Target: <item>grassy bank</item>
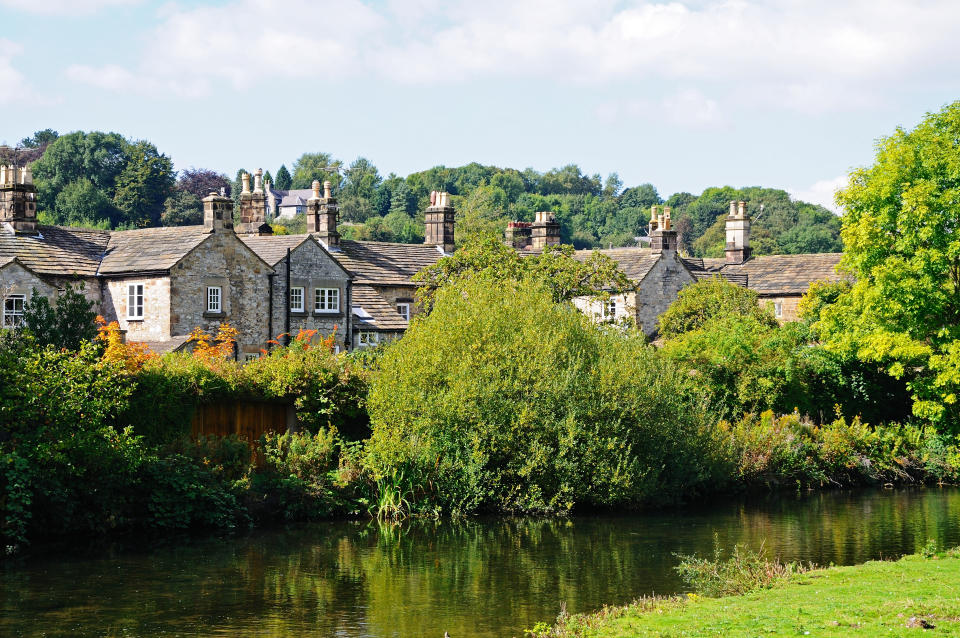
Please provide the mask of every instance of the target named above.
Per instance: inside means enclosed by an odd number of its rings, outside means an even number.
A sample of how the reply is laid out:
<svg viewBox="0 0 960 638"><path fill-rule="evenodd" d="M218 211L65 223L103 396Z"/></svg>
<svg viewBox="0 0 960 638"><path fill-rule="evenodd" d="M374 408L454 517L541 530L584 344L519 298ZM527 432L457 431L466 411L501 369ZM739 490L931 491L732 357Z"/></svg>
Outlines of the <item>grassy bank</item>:
<svg viewBox="0 0 960 638"><path fill-rule="evenodd" d="M623 607L611 607L596 613L562 618L554 628L533 630L534 636L615 638L641 636L747 636L772 635L850 636L911 635L929 630L937 636L960 636L960 548L945 553L909 556L897 561L876 561L857 566L820 569L790 575L771 588L755 590L744 595L709 598L693 594L683 597L643 599Z"/></svg>

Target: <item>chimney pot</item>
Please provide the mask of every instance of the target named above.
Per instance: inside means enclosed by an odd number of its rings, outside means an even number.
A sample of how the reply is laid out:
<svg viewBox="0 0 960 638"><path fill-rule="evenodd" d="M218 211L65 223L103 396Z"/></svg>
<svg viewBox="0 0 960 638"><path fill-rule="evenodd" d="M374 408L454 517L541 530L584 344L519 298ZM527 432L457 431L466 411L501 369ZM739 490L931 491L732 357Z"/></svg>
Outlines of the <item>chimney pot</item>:
<svg viewBox="0 0 960 638"><path fill-rule="evenodd" d="M329 181L324 181L323 185L324 191L324 198L329 199L332 197L332 183Z"/></svg>
<svg viewBox="0 0 960 638"><path fill-rule="evenodd" d="M254 176L254 193L263 193L263 173L262 168L258 168Z"/></svg>
<svg viewBox="0 0 960 638"><path fill-rule="evenodd" d="M244 172L241 177L242 185L242 194L250 194L250 177L249 173Z"/></svg>
<svg viewBox="0 0 960 638"><path fill-rule="evenodd" d="M313 198L320 199L320 184L319 180L313 180L312 185L313 194Z"/></svg>

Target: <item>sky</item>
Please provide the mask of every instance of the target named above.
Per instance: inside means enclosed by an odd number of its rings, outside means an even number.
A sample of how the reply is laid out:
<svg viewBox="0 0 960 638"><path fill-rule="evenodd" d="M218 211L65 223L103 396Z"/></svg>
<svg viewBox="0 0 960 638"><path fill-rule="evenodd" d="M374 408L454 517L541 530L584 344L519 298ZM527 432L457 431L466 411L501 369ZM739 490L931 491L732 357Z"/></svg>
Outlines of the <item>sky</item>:
<svg viewBox="0 0 960 638"><path fill-rule="evenodd" d="M0 143L14 144L37 130L103 130L152 141L178 168L212 168L232 176L238 168L275 170L306 152L324 151L348 163L365 156L385 175L472 162L543 171L575 162L588 174L617 172L627 187L650 181L664 197L681 190L697 194L708 186L764 186L788 189L797 198L832 206L833 191L844 184L849 170L872 162L875 141L960 97L960 3L955 0L730 0L726 1L562 0L220 0L208 2L158 2L147 0L0 0Z"/></svg>

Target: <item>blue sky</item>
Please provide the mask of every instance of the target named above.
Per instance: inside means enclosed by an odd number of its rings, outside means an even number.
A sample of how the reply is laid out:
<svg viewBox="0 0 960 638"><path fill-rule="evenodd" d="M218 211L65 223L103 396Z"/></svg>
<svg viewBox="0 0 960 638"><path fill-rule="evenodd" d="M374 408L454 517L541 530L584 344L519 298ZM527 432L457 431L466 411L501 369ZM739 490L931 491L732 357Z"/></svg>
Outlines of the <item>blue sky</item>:
<svg viewBox="0 0 960 638"><path fill-rule="evenodd" d="M365 155L386 175L470 162L543 170L574 162L590 173L618 172L627 186L651 181L664 197L680 189L696 193L712 185L781 187L809 200L828 203L850 168L871 162L874 140L900 126L911 127L926 113L960 97L960 3L953 0L779 0L690 0L685 2L528 0L442 1L221 0L214 2L153 2L146 0L0 0L0 142L13 143L39 129L112 131L153 142L181 168L204 166L231 174L239 168L274 170L308 151L326 151L347 162Z"/></svg>

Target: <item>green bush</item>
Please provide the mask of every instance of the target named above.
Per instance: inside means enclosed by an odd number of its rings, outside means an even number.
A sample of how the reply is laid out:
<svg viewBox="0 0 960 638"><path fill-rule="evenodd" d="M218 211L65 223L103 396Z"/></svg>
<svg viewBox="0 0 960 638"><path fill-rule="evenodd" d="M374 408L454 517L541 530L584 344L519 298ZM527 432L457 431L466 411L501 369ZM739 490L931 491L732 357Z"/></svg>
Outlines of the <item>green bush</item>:
<svg viewBox="0 0 960 638"><path fill-rule="evenodd" d="M740 317L752 319L750 323L758 329L775 328L778 324L771 312L759 305L757 292L738 286L717 275L709 279L701 280L681 290L678 297L658 319L659 336L667 341L685 333L699 329L712 320L730 317Z"/></svg>
<svg viewBox="0 0 960 638"><path fill-rule="evenodd" d="M554 302L549 291L529 283L489 279L481 275L446 285L436 292L432 313L412 326L404 338L387 349L373 378L368 402L373 428L366 459L376 479L393 476L400 470L424 487L416 498L432 500L445 511L567 511L577 503L602 506L627 506L668 499L695 491L711 479L714 461L702 408L679 372L636 336L625 336L596 326L568 304Z"/></svg>
<svg viewBox="0 0 960 638"><path fill-rule="evenodd" d="M764 549L756 552L741 546L735 546L730 558L724 558L716 538L713 560L693 555L677 555L681 562L675 569L685 583L697 594L710 597L717 597L741 595L758 589L768 589L785 583L793 575L803 573L815 568L813 564L784 563L777 559L770 559Z"/></svg>

